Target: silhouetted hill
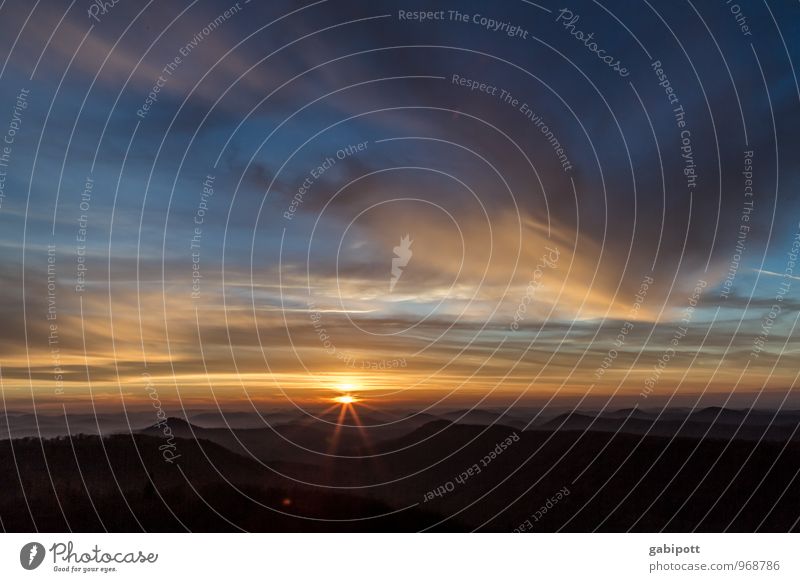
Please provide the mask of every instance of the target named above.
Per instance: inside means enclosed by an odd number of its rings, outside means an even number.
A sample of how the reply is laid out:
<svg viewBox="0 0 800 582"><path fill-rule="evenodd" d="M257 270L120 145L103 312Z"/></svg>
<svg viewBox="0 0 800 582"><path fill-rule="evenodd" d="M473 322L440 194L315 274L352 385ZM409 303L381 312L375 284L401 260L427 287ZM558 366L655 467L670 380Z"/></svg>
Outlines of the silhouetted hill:
<svg viewBox="0 0 800 582"><path fill-rule="evenodd" d="M182 438L196 438L212 441L234 452L266 462L287 461L299 463L316 463L335 450L344 455L351 449L362 452L365 446L371 446L384 440L396 438L425 423L428 419L423 416L402 419L382 426L377 419L361 416L358 420L369 428L350 426L337 426L333 420L322 422L305 419L286 424L280 424L263 428L236 429L199 427L177 418L168 418L166 424L175 436ZM158 425L153 425L140 431L141 433L156 436L162 435L164 428ZM354 423L353 418L345 419L343 423Z"/></svg>
<svg viewBox="0 0 800 582"><path fill-rule="evenodd" d="M727 409L713 409L707 408L694 413L679 413L671 412L661 416L648 414L644 415L635 413L623 416L618 412L600 416L576 413L564 413L536 427L542 430L617 432L638 435L697 438L784 441L791 439L796 440L800 438L800 415L794 412L776 414L757 411L735 411Z"/></svg>
<svg viewBox="0 0 800 582"><path fill-rule="evenodd" d="M172 438L164 434L164 425L151 425L134 434L45 439L31 438L0 441L0 463L7 469L0 474L0 523L8 531L103 531L183 531L360 531L473 530L511 531L527 521L533 531L788 531L800 517L798 472L800 453L794 410L775 415L766 411L672 410L658 419L652 412L618 411L598 416L575 413L558 416L528 431L500 424L496 412L482 416L489 424L465 424L426 415L372 429L344 428L305 419L266 428L225 429L200 427L178 418L167 419ZM555 494L569 490L553 504Z"/></svg>
<svg viewBox="0 0 800 582"><path fill-rule="evenodd" d="M6 531L238 531L344 531L361 529L358 518L370 518L370 530L411 531L436 517L414 508L396 515L382 502L343 492L303 487L277 477L272 471L210 442L175 439L175 449L180 456L172 463L165 462L159 449L164 440L142 435L132 436L119 435L102 439L93 435L48 440L28 439L0 442L0 462L5 467L17 467L18 471L4 471L0 476L0 485L4 493L0 500L0 518Z"/></svg>
<svg viewBox="0 0 800 582"><path fill-rule="evenodd" d="M269 424L287 423L301 420L303 416L300 412L281 412L263 413L234 411L230 412L210 411L191 414L188 420L194 425L206 428L264 428Z"/></svg>
<svg viewBox="0 0 800 582"><path fill-rule="evenodd" d="M474 424L481 425L500 424L517 428L523 428L527 425L527 420L520 419L509 413L482 410L480 409L473 409L469 410L461 410L443 414L439 417L462 424Z"/></svg>
<svg viewBox="0 0 800 582"><path fill-rule="evenodd" d="M484 430L479 427L453 425L424 443L425 457L436 466L404 481L404 486L393 491L393 503L402 504L451 480L478 462L482 471L451 492L423 504L441 514L452 515L472 527L509 532L527 519L563 487L568 487L572 493L537 523L535 530L601 531L659 531L663 529L670 531L721 531L729 527L732 531L785 531L792 527L800 512L794 500L800 493L800 484L795 477L800 463L800 445L795 443L707 440L684 438L642 437L626 434L527 431L519 434L520 439L483 467L481 460L514 429L496 426ZM421 465L410 451L393 457L392 464L398 474L408 474ZM418 431L418 437L428 436L432 427L427 425ZM394 447L398 443L386 442L384 447ZM402 441L415 440L411 434Z"/></svg>

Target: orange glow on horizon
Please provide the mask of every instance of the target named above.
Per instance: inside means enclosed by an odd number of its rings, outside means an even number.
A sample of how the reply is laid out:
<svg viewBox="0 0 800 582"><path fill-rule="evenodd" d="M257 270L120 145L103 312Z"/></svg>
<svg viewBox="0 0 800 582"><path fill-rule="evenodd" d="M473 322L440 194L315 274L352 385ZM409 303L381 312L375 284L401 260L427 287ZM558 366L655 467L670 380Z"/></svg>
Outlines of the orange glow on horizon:
<svg viewBox="0 0 800 582"><path fill-rule="evenodd" d="M361 400L350 394L344 394L333 398L332 401L343 405L351 405Z"/></svg>

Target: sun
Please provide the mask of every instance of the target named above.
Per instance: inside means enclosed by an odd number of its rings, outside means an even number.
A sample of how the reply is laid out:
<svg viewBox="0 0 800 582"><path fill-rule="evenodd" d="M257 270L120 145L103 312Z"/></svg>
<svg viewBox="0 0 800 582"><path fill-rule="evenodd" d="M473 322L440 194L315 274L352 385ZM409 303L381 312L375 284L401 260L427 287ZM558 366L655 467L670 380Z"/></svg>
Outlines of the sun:
<svg viewBox="0 0 800 582"><path fill-rule="evenodd" d="M344 405L350 405L355 403L359 401L358 398L350 394L345 394L332 398L334 402Z"/></svg>
<svg viewBox="0 0 800 582"><path fill-rule="evenodd" d="M363 399L356 395L359 393L362 388L361 384L354 378L347 377L345 378L340 378L341 381L334 384L330 387L336 395L328 400L345 408L352 409L352 405L356 404Z"/></svg>

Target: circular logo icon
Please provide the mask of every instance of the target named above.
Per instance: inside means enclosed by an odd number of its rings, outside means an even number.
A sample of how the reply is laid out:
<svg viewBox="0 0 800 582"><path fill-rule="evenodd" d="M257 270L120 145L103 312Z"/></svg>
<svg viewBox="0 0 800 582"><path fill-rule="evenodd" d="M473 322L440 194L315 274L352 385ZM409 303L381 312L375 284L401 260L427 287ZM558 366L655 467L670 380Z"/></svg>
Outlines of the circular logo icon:
<svg viewBox="0 0 800 582"><path fill-rule="evenodd" d="M45 549L43 545L37 542L30 542L23 546L20 552L20 562L23 568L27 570L32 570L41 565L45 557Z"/></svg>

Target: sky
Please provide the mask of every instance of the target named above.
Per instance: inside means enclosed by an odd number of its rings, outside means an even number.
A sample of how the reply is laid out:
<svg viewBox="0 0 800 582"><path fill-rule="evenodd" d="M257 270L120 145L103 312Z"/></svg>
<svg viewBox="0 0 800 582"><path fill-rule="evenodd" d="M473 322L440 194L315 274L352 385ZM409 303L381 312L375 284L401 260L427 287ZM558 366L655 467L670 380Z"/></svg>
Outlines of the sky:
<svg viewBox="0 0 800 582"><path fill-rule="evenodd" d="M439 4L379 1L115 3L76 2L4 2L0 22L0 163L0 386L7 409L118 409L150 406L145 386L155 385L164 404L226 408L316 406L341 393L354 393L376 406L431 407L569 403L576 406L721 404L770 407L795 405L800 229L798 186L798 6L789 3L729 2L447 2Z"/></svg>

